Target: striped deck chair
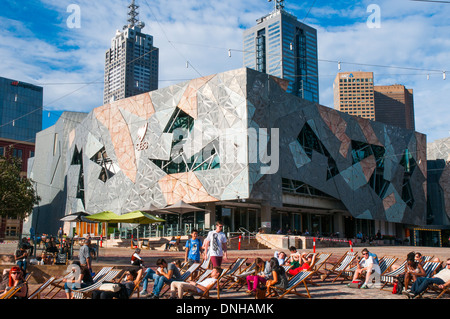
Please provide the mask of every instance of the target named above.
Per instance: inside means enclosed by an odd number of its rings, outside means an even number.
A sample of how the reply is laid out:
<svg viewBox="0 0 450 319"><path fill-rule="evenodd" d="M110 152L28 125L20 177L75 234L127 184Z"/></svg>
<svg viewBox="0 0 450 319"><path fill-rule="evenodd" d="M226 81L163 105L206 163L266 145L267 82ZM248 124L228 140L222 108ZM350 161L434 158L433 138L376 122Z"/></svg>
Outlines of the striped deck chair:
<svg viewBox="0 0 450 319"><path fill-rule="evenodd" d="M221 277L223 281L222 285L220 288L224 289L234 278L233 276L236 272L240 271L242 267L247 260L247 258L237 258L229 267L228 269L222 271Z"/></svg>
<svg viewBox="0 0 450 319"><path fill-rule="evenodd" d="M435 274L436 270L442 262L435 261L437 262L428 261L423 265L423 269L424 269L426 274L425 276L426 278L430 278Z"/></svg>
<svg viewBox="0 0 450 319"><path fill-rule="evenodd" d="M334 263L325 263L324 274L323 275L322 281L325 281L328 277L329 275L333 273L336 268L340 266L342 262L347 256L351 255L356 257L358 253L356 252L347 251ZM332 265L333 266L329 269L325 266L328 264Z"/></svg>
<svg viewBox="0 0 450 319"><path fill-rule="evenodd" d="M192 264L182 275L181 273L181 280L179 280L184 282L191 278L191 275L196 272L201 265L200 263L196 263ZM162 297L166 292L170 290L170 284L165 283L161 289L161 292L160 297ZM167 285L167 288L164 292L163 290Z"/></svg>
<svg viewBox="0 0 450 319"><path fill-rule="evenodd" d="M335 278L332 282L334 283L338 278L342 276L345 278L346 275L345 272L351 265L353 261L354 261L356 257L356 253L348 253L342 261L328 273L327 276L331 274L336 274Z"/></svg>
<svg viewBox="0 0 450 319"><path fill-rule="evenodd" d="M292 293L302 297L311 298L306 282L307 282L307 279L314 273L311 271L302 271L297 274L291 278L289 279L287 288L285 289L278 287L271 287L270 289L270 293L274 293L277 298L280 299L287 295L288 294ZM298 292L297 287L303 283L306 290L306 295Z"/></svg>
<svg viewBox="0 0 450 319"><path fill-rule="evenodd" d="M186 292L185 295L190 294L193 296L198 296L200 300L201 299L203 298L207 299L211 299L209 292L216 287L217 287L218 293L217 291L217 296L218 300L220 298L220 294L218 286L219 282L222 277L222 274L226 271L223 271L221 275L218 279L216 284L212 286L207 290L201 293L195 292ZM204 273L201 275L199 277L196 281L196 283L200 283L201 282L205 279L209 277L212 271L212 269L206 269Z"/></svg>
<svg viewBox="0 0 450 319"><path fill-rule="evenodd" d="M85 288L78 289L73 291L73 298L76 299L87 299L92 291L97 289L105 282L110 282L114 280L120 273L123 270L110 270L106 275L102 277L91 285Z"/></svg>
<svg viewBox="0 0 450 319"><path fill-rule="evenodd" d="M230 285L229 289L233 288L237 290L235 291L239 291L246 283L246 280L247 276L252 275L255 273L256 265L255 261L252 264L238 273L233 274L234 279L234 283Z"/></svg>
<svg viewBox="0 0 450 319"><path fill-rule="evenodd" d="M28 299L32 299L37 298L35 299L40 299L40 296L43 291L44 290L51 285L51 284L56 278L52 276L44 283L40 286L32 293L28 296Z"/></svg>
<svg viewBox="0 0 450 319"><path fill-rule="evenodd" d="M388 272L385 273L381 275L380 280L383 284L381 288L381 290L387 290L382 288L388 285L393 285L395 278L395 277L404 273L407 261L405 259L398 268L392 271Z"/></svg>

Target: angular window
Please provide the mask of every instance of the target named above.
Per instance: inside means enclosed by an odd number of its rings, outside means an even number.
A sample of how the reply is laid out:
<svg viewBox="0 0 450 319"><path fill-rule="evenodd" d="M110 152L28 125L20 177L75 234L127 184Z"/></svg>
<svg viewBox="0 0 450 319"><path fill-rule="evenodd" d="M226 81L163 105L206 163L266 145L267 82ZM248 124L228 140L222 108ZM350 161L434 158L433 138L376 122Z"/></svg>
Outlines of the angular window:
<svg viewBox="0 0 450 319"><path fill-rule="evenodd" d="M339 174L339 171L336 164L335 160L331 156L325 147L316 135L308 123L306 123L297 138L297 140L300 144L309 158L312 159L312 155L313 151L315 151L323 155L328 158L327 180Z"/></svg>
<svg viewBox="0 0 450 319"><path fill-rule="evenodd" d="M90 158L90 160L96 163L102 167L101 171L98 177L98 179L104 182L113 177L116 173L115 168L112 161L108 156L106 152L105 147L102 148L102 149L98 151L95 155Z"/></svg>

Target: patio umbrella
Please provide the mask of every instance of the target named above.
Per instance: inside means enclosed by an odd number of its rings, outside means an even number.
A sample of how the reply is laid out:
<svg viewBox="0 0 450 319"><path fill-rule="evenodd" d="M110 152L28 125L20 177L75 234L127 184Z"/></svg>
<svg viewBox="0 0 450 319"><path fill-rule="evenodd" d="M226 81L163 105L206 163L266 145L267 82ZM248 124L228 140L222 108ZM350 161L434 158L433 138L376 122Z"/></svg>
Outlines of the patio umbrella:
<svg viewBox="0 0 450 319"><path fill-rule="evenodd" d="M73 213L65 216L60 219L60 221L69 222L79 222L83 221L82 218L82 217L91 215L90 214L85 212L80 211L80 212Z"/></svg>
<svg viewBox="0 0 450 319"><path fill-rule="evenodd" d="M182 224L181 220L181 216L186 213L197 211L204 211L204 209L188 204L181 200L178 201L172 205L165 207L164 210L170 211L179 215L179 221L180 229Z"/></svg>
<svg viewBox="0 0 450 319"><path fill-rule="evenodd" d="M153 213L158 215L161 214L176 214L176 213L162 209L159 208L152 204L148 205L143 207L144 208L139 209L139 211L147 213Z"/></svg>
<svg viewBox="0 0 450 319"><path fill-rule="evenodd" d="M110 211L104 211L102 212L84 217L85 218L92 221L103 222L110 222L115 219L119 217L120 216Z"/></svg>
<svg viewBox="0 0 450 319"><path fill-rule="evenodd" d="M126 223L139 224L150 224L160 222L165 222L165 220L157 217L153 215L140 211L134 211L119 216L111 221L114 222Z"/></svg>

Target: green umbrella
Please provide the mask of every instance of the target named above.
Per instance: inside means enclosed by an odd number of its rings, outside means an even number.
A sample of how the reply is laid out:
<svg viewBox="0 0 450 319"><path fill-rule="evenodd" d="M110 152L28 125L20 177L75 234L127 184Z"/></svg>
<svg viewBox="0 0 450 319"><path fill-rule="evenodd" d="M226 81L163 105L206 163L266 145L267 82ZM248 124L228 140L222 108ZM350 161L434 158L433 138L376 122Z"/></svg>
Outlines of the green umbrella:
<svg viewBox="0 0 450 319"><path fill-rule="evenodd" d="M150 224L160 222L165 222L165 220L157 217L153 215L139 211L134 211L119 216L113 219L112 222L122 223L143 224Z"/></svg>
<svg viewBox="0 0 450 319"><path fill-rule="evenodd" d="M112 220L114 220L120 216L110 211L104 211L99 213L83 217L85 218L93 221L102 222L116 222Z"/></svg>

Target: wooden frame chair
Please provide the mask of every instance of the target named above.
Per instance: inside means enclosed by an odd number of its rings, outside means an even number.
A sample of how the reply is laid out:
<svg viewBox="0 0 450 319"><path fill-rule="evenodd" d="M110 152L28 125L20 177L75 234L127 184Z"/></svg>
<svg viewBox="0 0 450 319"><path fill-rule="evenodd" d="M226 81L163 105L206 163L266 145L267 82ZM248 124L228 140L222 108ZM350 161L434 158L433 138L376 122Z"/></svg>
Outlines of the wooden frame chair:
<svg viewBox="0 0 450 319"><path fill-rule="evenodd" d="M390 284L393 285L396 276L397 276L404 273L407 261L405 259L398 268L392 271L387 272L381 275L380 280L382 283L382 287L379 289L384 290L388 290L386 289L382 289L386 286Z"/></svg>
<svg viewBox="0 0 450 319"><path fill-rule="evenodd" d="M242 265L246 262L248 258L237 258L228 268L228 269L222 271L221 277L224 281L222 284L221 289L223 289L235 278L234 275L236 272L241 270Z"/></svg>
<svg viewBox="0 0 450 319"><path fill-rule="evenodd" d="M142 239L141 245L141 249L142 248L149 250L150 248L149 239Z"/></svg>
<svg viewBox="0 0 450 319"><path fill-rule="evenodd" d="M88 299L91 292L97 289L103 284L101 283L113 281L122 271L123 270L110 270L106 275L102 277L91 285L85 288L78 289L73 291L74 300L75 299Z"/></svg>
<svg viewBox="0 0 450 319"><path fill-rule="evenodd" d="M57 278L52 276L45 282L40 286L32 293L28 296L28 299L40 299L40 296L43 291L44 290L51 285L51 283Z"/></svg>
<svg viewBox="0 0 450 319"><path fill-rule="evenodd" d="M31 276L31 272L29 273L27 273L24 279L24 282L21 284L17 286L13 287L9 290L1 297L0 296L0 300L7 299L11 299L23 286L27 286L27 290L28 288L28 280L29 280Z"/></svg>
<svg viewBox="0 0 450 319"><path fill-rule="evenodd" d="M234 283L229 287L230 289L234 287L235 290L238 291L246 284L246 280L247 276L252 275L255 273L256 264L254 261L253 263L243 270L237 274L234 274L233 277Z"/></svg>
<svg viewBox="0 0 450 319"><path fill-rule="evenodd" d="M274 287L276 286L270 288L270 293L274 293L277 298L280 299L284 297L288 294L292 293L298 296L309 298L311 298L307 284L306 285L307 279L314 273L311 271L301 271L291 278L289 279L287 288L286 289L278 287ZM306 295L298 292L297 288L302 282L306 290Z"/></svg>
<svg viewBox="0 0 450 319"><path fill-rule="evenodd" d="M191 278L191 275L197 271L201 264L199 263L194 263L182 274L181 275L181 280L179 280L184 282ZM161 297L167 292L170 290L170 284L165 283L161 289L161 292L160 297ZM167 285L167 288L164 292L163 290Z"/></svg>
<svg viewBox="0 0 450 319"><path fill-rule="evenodd" d="M346 277L345 271L349 268L356 258L356 253L348 253L342 260L340 263L335 265L331 271L330 269L327 275L327 277L331 274L336 274L336 276L332 282L334 283L340 276Z"/></svg>

